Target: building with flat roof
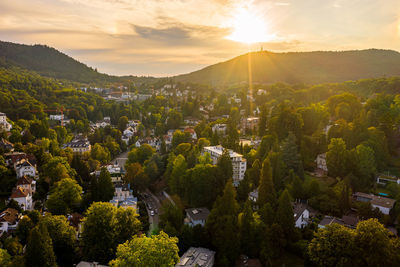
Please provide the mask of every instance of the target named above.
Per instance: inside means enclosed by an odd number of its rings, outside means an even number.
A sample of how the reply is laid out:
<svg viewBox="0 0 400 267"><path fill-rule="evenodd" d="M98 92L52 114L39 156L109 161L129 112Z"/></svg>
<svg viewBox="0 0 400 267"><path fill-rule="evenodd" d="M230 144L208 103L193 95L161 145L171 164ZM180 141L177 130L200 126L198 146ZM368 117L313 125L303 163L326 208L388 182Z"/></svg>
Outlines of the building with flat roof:
<svg viewBox="0 0 400 267"><path fill-rule="evenodd" d="M180 259L180 261L174 266L177 267L212 267L214 264L214 260L215 252L205 248L198 248L190 247L184 254Z"/></svg>
<svg viewBox="0 0 400 267"><path fill-rule="evenodd" d="M396 200L380 196L376 196L376 195L359 192L352 194L356 201L365 202L370 202L372 207L374 208L378 208L382 213L388 215L390 211L393 207L396 201Z"/></svg>
<svg viewBox="0 0 400 267"><path fill-rule="evenodd" d="M228 150L231 161L232 161L233 175L232 176L234 186L238 186L240 181L244 179L244 177L246 169L246 159L244 159L242 155L233 151L229 149L230 150ZM203 150L203 154L207 152L208 153L210 154L212 160L214 165L217 164L219 157L221 157L224 151L224 149L222 146L218 145L219 146L212 146L204 147Z"/></svg>

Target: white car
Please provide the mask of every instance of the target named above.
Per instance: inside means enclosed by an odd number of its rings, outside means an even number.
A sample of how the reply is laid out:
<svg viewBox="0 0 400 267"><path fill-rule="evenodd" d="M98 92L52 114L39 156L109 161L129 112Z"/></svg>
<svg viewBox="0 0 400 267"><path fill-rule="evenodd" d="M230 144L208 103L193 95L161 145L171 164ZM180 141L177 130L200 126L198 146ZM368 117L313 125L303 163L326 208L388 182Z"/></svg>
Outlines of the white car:
<svg viewBox="0 0 400 267"><path fill-rule="evenodd" d="M152 210L151 209L150 215L153 216L155 215L154 211Z"/></svg>

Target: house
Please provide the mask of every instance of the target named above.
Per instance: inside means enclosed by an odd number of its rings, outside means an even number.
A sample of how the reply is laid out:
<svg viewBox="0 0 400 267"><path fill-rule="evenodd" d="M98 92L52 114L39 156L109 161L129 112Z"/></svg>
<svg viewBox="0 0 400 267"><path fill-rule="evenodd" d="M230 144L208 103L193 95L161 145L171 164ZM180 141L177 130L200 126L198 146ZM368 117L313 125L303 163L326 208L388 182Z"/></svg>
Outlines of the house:
<svg viewBox="0 0 400 267"><path fill-rule="evenodd" d="M317 169L321 170L325 172L329 172L328 171L326 160L326 153L323 153L318 155L315 161L317 166Z"/></svg>
<svg viewBox="0 0 400 267"><path fill-rule="evenodd" d="M74 153L78 153L80 154L91 151L91 147L90 143L87 138L81 136L77 136L75 139L68 143L63 145L63 148L71 148Z"/></svg>
<svg viewBox="0 0 400 267"><path fill-rule="evenodd" d="M242 155L231 150L228 150L230 158L232 162L233 176L232 174L233 182L234 186L238 186L240 181L244 179L244 177L246 169L246 160ZM219 146L212 146L204 147L203 150L203 154L205 153L209 153L213 162L214 165L216 165L218 161L219 157L221 157L224 151L224 149L222 146L218 145Z"/></svg>
<svg viewBox="0 0 400 267"><path fill-rule="evenodd" d="M12 125L7 121L7 117L5 113L0 112L0 129L2 129L9 132L12 128Z"/></svg>
<svg viewBox="0 0 400 267"><path fill-rule="evenodd" d="M297 228L301 228L301 229L308 225L310 216L310 212L308 209L306 204L296 202L296 203L293 204L293 209L295 225Z"/></svg>
<svg viewBox="0 0 400 267"><path fill-rule="evenodd" d="M2 149L8 151L13 151L13 147L14 147L12 143L11 143L7 140L3 138L1 138L0 141L0 149Z"/></svg>
<svg viewBox="0 0 400 267"><path fill-rule="evenodd" d="M325 225L330 225L334 223L344 226L351 229L355 229L359 221L359 220L356 216L352 215L344 215L346 216L342 216L342 218L338 218L333 216L324 216L324 217L320 222L318 225L318 228L324 228L327 226Z"/></svg>
<svg viewBox="0 0 400 267"><path fill-rule="evenodd" d="M199 225L200 225L204 226L207 219L210 213L210 211L206 208L191 208L185 210L186 212L185 224L192 226Z"/></svg>
<svg viewBox="0 0 400 267"><path fill-rule="evenodd" d="M198 124L199 122L200 124L200 120L197 119L192 117L188 117L184 119L184 122L185 124L194 126Z"/></svg>
<svg viewBox="0 0 400 267"><path fill-rule="evenodd" d="M36 161L34 158L34 156L30 156L30 158L26 153L22 152L12 152L8 153L5 153L4 156L6 164L10 167L11 167L15 169L16 164L23 159L30 159L32 163L32 161Z"/></svg>
<svg viewBox="0 0 400 267"><path fill-rule="evenodd" d="M214 263L215 252L205 248L198 248L190 247L182 256L179 262L174 266L177 267L211 267L215 264Z"/></svg>
<svg viewBox="0 0 400 267"><path fill-rule="evenodd" d="M64 114L60 114L56 115L49 115L49 119L52 120L54 120L59 121L64 120Z"/></svg>
<svg viewBox="0 0 400 267"><path fill-rule="evenodd" d="M259 121L259 117L249 117L242 120L242 126L241 124L242 129L244 129L257 130L258 128Z"/></svg>
<svg viewBox="0 0 400 267"><path fill-rule="evenodd" d="M255 203L257 203L258 199L258 194L259 196L258 192L258 188L256 188L256 189L249 193L249 200L250 200Z"/></svg>
<svg viewBox="0 0 400 267"><path fill-rule="evenodd" d="M184 133L189 133L190 135L192 140L197 140L197 135L194 129L195 128L189 127L188 127L184 129Z"/></svg>
<svg viewBox="0 0 400 267"><path fill-rule="evenodd" d="M212 130L213 132L217 132L220 136L220 134L224 135L226 134L227 126L226 124L216 124L212 126Z"/></svg>
<svg viewBox="0 0 400 267"><path fill-rule="evenodd" d="M134 208L137 212L138 214L137 199L137 198L133 196L133 190L131 190L127 184L117 184L115 187L114 197L113 198L110 202L112 204L117 207L119 206L124 207L130 207Z"/></svg>
<svg viewBox="0 0 400 267"><path fill-rule="evenodd" d="M18 178L25 176L29 176L34 177L36 176L36 165L32 164L29 160L25 159L20 160L22 161L17 162L17 163L15 166L15 170Z"/></svg>
<svg viewBox="0 0 400 267"><path fill-rule="evenodd" d="M365 202L370 202L372 207L374 208L378 208L383 214L388 215L390 211L393 207L396 201L396 200L380 196L376 196L376 195L359 192L357 192L353 194L353 196L356 201Z"/></svg>
<svg viewBox="0 0 400 267"><path fill-rule="evenodd" d="M90 262L83 261L79 262L76 266L77 267L107 267L106 265L102 265L97 262Z"/></svg>
<svg viewBox="0 0 400 267"><path fill-rule="evenodd" d="M27 192L29 191L21 188L22 187L17 187L12 193L10 197L10 199L16 200L23 210L32 210L33 207L32 202L32 196L31 192Z"/></svg>
<svg viewBox="0 0 400 267"><path fill-rule="evenodd" d="M266 95L267 93L267 91L263 89L259 89L257 92L257 95L260 95L258 96L262 95Z"/></svg>
<svg viewBox="0 0 400 267"><path fill-rule="evenodd" d="M24 190L26 190L32 194L36 192L36 181L32 178L28 176L23 176L19 178L18 178L16 186Z"/></svg>
<svg viewBox="0 0 400 267"><path fill-rule="evenodd" d="M330 225L334 223L345 226L344 225L344 222L340 219L336 217L332 216L325 216L320 222L318 225L318 228L324 228L328 225Z"/></svg>
<svg viewBox="0 0 400 267"><path fill-rule="evenodd" d="M14 209L10 208L7 208L7 209L0 213L0 236L1 236L11 230L16 230L16 228L18 224L18 211Z"/></svg>

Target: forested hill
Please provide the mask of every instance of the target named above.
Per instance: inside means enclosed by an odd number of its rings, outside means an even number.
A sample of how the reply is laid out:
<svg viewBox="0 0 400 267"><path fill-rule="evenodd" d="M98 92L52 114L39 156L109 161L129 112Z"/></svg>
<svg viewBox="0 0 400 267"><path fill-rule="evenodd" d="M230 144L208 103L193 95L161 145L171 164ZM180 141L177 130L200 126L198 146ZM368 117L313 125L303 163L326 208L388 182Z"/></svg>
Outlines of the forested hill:
<svg viewBox="0 0 400 267"><path fill-rule="evenodd" d="M175 77L176 81L201 83L213 85L229 85L241 83L247 83L249 80L249 62L251 63L252 77L252 82L269 84L278 82L316 84L316 83L337 82L367 78L372 78L388 76L400 76L400 53L392 50L386 50L370 49L366 50L331 52L327 51L307 52L276 53L264 51L248 53L224 62L216 64L188 74L180 75Z"/></svg>
<svg viewBox="0 0 400 267"><path fill-rule="evenodd" d="M0 66L6 67L13 66L17 66L21 68L36 72L44 76L52 78L61 79L83 83L108 83L134 81L142 82L153 81L156 79L150 77L122 76L124 77L113 76L97 72L96 70L53 48L43 45L26 45L0 41Z"/></svg>

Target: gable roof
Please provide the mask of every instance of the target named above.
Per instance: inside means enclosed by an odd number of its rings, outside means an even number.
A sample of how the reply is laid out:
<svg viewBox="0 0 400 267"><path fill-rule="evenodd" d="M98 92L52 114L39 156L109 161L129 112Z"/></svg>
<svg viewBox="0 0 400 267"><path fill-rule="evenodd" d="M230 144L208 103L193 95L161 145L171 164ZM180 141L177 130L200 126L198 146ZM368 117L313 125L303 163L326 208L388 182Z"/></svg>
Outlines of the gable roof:
<svg viewBox="0 0 400 267"><path fill-rule="evenodd" d="M24 176L20 177L17 181L17 185L23 185L32 184L33 179L27 176Z"/></svg>
<svg viewBox="0 0 400 267"><path fill-rule="evenodd" d="M18 218L18 211L12 208L7 208L7 209L0 213L0 221L3 222L7 222L11 224L15 224L15 223Z"/></svg>
<svg viewBox="0 0 400 267"><path fill-rule="evenodd" d="M307 205L306 205L302 203L295 203L293 204L293 208L294 218L295 222L299 219L306 209L307 210L308 210Z"/></svg>
<svg viewBox="0 0 400 267"><path fill-rule="evenodd" d="M210 211L206 208L190 208L185 210L188 216L193 220L206 220L210 213Z"/></svg>
<svg viewBox="0 0 400 267"><path fill-rule="evenodd" d="M23 189L19 187L17 187L15 191L13 191L12 195L11 193L11 198L24 198L28 196L28 191Z"/></svg>

